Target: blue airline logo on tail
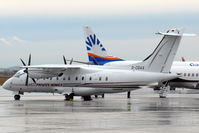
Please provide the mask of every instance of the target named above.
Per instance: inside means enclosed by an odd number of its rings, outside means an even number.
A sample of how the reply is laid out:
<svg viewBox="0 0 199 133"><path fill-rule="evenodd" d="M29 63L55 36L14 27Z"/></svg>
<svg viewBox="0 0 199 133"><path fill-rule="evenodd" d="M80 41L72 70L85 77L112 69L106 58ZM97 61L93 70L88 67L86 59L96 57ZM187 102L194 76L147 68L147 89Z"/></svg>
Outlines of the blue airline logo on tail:
<svg viewBox="0 0 199 133"><path fill-rule="evenodd" d="M89 38L88 36L86 42L87 46L87 50L90 51L93 45L98 45L101 49L101 51L106 51L106 50L100 42L99 39L97 39L95 34L92 35L89 36Z"/></svg>
<svg viewBox="0 0 199 133"><path fill-rule="evenodd" d="M85 44L86 42L86 49L87 47L89 61L96 65L104 65L106 63L114 61L123 61L122 59L115 57L111 56L107 56L106 50L101 43L98 38L97 38L95 34L91 35L89 35L86 39Z"/></svg>

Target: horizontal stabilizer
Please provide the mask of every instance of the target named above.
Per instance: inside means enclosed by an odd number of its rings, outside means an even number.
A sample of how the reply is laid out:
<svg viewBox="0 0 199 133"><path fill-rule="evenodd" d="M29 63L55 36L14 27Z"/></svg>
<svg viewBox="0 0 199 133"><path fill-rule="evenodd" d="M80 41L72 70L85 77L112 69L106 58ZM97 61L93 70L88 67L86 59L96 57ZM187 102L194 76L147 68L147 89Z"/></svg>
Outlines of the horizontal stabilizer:
<svg viewBox="0 0 199 133"><path fill-rule="evenodd" d="M196 36L196 34L191 34L185 33L181 34L176 32L168 32L170 33L156 32L158 33L154 33L160 35L173 36Z"/></svg>

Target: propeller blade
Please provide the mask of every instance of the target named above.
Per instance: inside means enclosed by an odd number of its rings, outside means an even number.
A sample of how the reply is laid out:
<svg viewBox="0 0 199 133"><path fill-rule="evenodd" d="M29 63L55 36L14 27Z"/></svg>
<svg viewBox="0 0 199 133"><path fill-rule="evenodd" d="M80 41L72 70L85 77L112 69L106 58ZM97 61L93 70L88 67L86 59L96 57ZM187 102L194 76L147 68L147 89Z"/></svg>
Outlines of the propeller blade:
<svg viewBox="0 0 199 133"><path fill-rule="evenodd" d="M64 64L67 65L67 62L65 56L63 56Z"/></svg>
<svg viewBox="0 0 199 133"><path fill-rule="evenodd" d="M36 82L34 78L31 78L34 83L36 84Z"/></svg>
<svg viewBox="0 0 199 133"><path fill-rule="evenodd" d="M27 73L25 85L28 86L28 81L29 77L28 73Z"/></svg>
<svg viewBox="0 0 199 133"><path fill-rule="evenodd" d="M27 68L23 71L26 73L28 73L28 68Z"/></svg>
<svg viewBox="0 0 199 133"><path fill-rule="evenodd" d="M31 64L31 54L29 55L28 66L32 65Z"/></svg>
<svg viewBox="0 0 199 133"><path fill-rule="evenodd" d="M70 66L73 62L73 57L70 61Z"/></svg>
<svg viewBox="0 0 199 133"><path fill-rule="evenodd" d="M25 62L20 58L21 61L24 66L26 66Z"/></svg>

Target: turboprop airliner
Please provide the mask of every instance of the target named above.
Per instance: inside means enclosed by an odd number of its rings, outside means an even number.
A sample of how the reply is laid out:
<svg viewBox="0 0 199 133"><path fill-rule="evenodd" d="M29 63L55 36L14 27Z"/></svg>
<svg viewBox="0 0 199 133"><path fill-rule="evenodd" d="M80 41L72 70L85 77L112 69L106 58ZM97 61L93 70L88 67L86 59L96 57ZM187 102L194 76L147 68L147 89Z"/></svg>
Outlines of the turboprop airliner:
<svg viewBox="0 0 199 133"><path fill-rule="evenodd" d="M108 66L88 65L75 65L69 64L64 60L65 64L61 65L56 65L52 64L48 65L31 65L31 55L27 64L22 60L21 60L24 66L12 77L5 82L2 87L15 92L14 99L16 100L20 100L20 95L26 92L47 92L63 94L66 100L70 100L73 99L73 96L82 96L86 100L91 100L90 95L98 95L106 93L113 93L124 92L140 88L144 86L148 86L153 85L157 83L163 83L162 88L167 88L167 84L164 82L172 79L176 79L179 75L170 73L170 68L183 35L178 29L173 29L168 31L165 33L158 33L164 36L163 37L159 44L152 54L148 57L142 62L136 63L131 66L132 69L119 69ZM137 68L148 71L138 71L132 68ZM91 41L95 41L95 39L91 38Z"/></svg>
<svg viewBox="0 0 199 133"><path fill-rule="evenodd" d="M122 59L117 57L111 56L108 54L106 49L94 32L93 32L91 28L87 26L84 29L86 35L86 39L85 41L86 47L88 54L89 63L92 64L96 65L113 66L113 67L129 69L142 70L143 68L139 66L140 67L132 65L133 64L141 62L142 61L131 61ZM181 75L182 76L178 78L170 81L169 82L170 87L175 88L182 88L199 89L199 62L189 61L185 61L185 59L186 58L182 57L182 61L174 61L172 66L171 68L171 72L174 73ZM191 36L195 36L195 34L187 34L185 35Z"/></svg>

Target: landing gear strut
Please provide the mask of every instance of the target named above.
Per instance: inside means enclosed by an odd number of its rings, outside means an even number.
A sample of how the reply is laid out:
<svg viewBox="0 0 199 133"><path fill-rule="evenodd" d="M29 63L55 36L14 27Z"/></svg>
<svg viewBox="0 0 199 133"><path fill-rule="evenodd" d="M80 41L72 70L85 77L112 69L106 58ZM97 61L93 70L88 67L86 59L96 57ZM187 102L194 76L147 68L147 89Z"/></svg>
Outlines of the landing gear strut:
<svg viewBox="0 0 199 133"><path fill-rule="evenodd" d="M67 95L69 94L65 94L65 101L72 101L74 97L74 94L72 92L71 94Z"/></svg>
<svg viewBox="0 0 199 133"><path fill-rule="evenodd" d="M131 91L128 91L127 93L127 97L128 99L131 98L130 94L131 96Z"/></svg>
<svg viewBox="0 0 199 133"><path fill-rule="evenodd" d="M168 92L170 89L170 85L169 87L168 82L164 83L163 84L160 88L159 95L160 98L166 98Z"/></svg>
<svg viewBox="0 0 199 133"><path fill-rule="evenodd" d="M16 100L20 100L20 98L21 96L17 94L18 95L14 95L14 99Z"/></svg>

